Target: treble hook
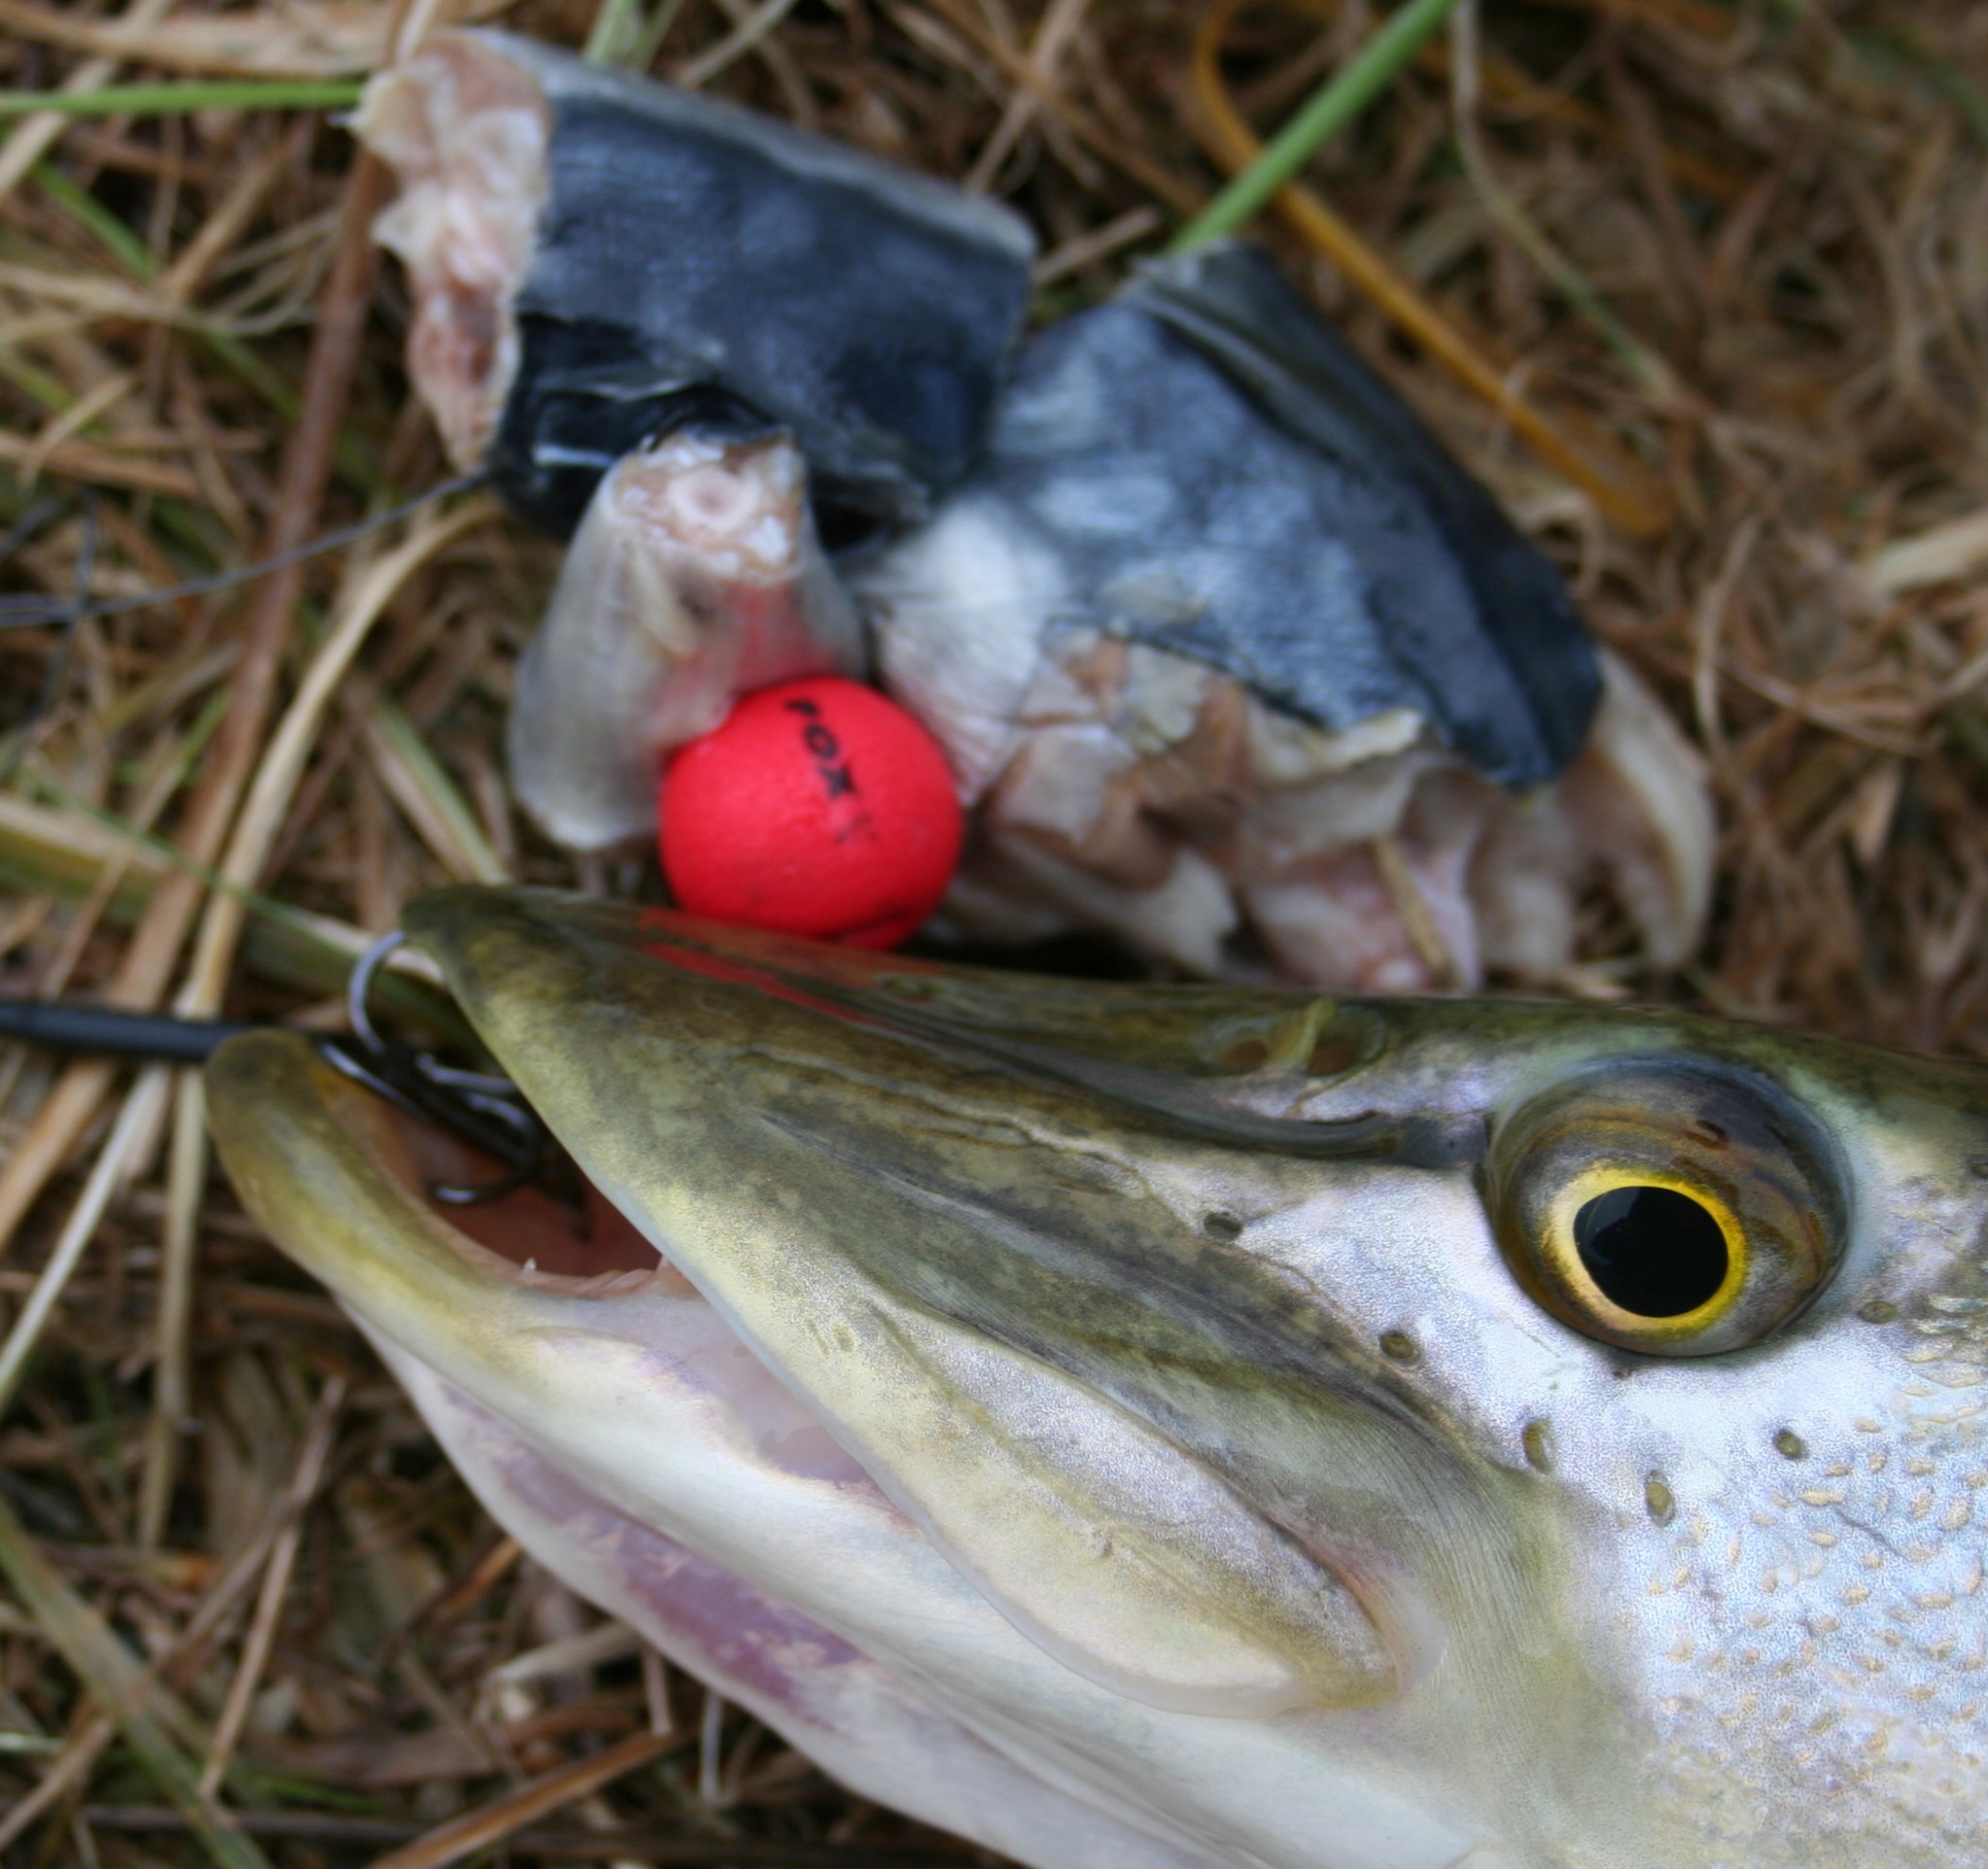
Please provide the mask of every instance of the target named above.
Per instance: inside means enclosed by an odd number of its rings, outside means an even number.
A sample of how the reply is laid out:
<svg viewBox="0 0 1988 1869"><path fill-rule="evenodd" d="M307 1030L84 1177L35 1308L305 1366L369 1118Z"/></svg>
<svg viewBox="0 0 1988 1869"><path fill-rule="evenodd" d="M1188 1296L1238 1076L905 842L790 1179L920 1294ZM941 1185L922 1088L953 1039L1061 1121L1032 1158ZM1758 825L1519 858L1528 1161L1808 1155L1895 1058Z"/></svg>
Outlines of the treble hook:
<svg viewBox="0 0 1988 1869"><path fill-rule="evenodd" d="M347 1006L352 1035L321 1037L318 1049L333 1066L412 1116L435 1123L506 1164L506 1171L489 1182L467 1186L431 1181L426 1189L437 1202L459 1207L488 1202L526 1185L535 1185L574 1212L577 1225L584 1222L584 1189L577 1169L509 1078L448 1066L425 1051L383 1037L373 1022L369 1002L373 982L387 957L407 940L404 933L394 929L374 942L356 961L348 982Z"/></svg>

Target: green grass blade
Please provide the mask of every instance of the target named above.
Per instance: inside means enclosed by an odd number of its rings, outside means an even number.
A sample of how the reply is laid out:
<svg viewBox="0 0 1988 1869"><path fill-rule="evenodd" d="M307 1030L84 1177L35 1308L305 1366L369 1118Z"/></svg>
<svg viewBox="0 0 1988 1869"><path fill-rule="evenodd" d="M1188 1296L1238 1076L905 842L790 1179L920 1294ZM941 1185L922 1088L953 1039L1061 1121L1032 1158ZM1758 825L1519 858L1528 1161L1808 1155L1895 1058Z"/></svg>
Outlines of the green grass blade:
<svg viewBox="0 0 1988 1869"><path fill-rule="evenodd" d="M1254 217L1323 143L1351 120L1389 86L1425 41L1443 23L1459 0L1408 0L1314 95L1242 173L1174 239L1169 251L1186 252L1229 234Z"/></svg>
<svg viewBox="0 0 1988 1869"><path fill-rule="evenodd" d="M289 82L233 82L177 83L102 87L81 91L27 91L0 94L0 120L47 113L77 117L182 115L215 109L271 110L348 108L357 103L362 86L356 81Z"/></svg>

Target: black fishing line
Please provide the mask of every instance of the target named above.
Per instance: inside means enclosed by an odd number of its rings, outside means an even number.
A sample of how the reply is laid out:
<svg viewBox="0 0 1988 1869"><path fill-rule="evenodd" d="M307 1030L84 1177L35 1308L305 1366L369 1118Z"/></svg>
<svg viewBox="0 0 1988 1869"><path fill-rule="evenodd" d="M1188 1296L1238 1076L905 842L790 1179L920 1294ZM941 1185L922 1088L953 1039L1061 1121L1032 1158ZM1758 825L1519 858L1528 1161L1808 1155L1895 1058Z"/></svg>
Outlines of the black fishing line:
<svg viewBox="0 0 1988 1869"><path fill-rule="evenodd" d="M0 629L45 627L83 617L116 617L190 598L215 594L354 542L415 515L438 500L482 487L487 476L479 472L445 482L379 515L321 534L305 544L238 568L116 599L89 599L85 592L69 601L43 594L0 595ZM32 511L0 543L0 561L19 548L40 524L23 531Z"/></svg>
<svg viewBox="0 0 1988 1869"><path fill-rule="evenodd" d="M32 503L0 537L0 564L10 559L50 523L63 515L68 509L67 503L59 499L46 498Z"/></svg>
<svg viewBox="0 0 1988 1869"><path fill-rule="evenodd" d="M0 595L0 630L61 626L65 635L50 661L39 694L0 760L0 784L7 784L25 756L37 726L52 709L65 682L80 630L85 618L116 617L192 597L212 595L357 541L407 518L449 495L479 488L486 477L480 472L446 482L380 515L323 534L303 545L235 569L123 598L96 600L87 594L99 552L95 490L86 491L80 501L82 536L79 544L74 595L66 601L47 594ZM0 564L4 562L68 507L52 499L29 508L0 541Z"/></svg>
<svg viewBox="0 0 1988 1869"><path fill-rule="evenodd" d="M0 757L0 784L6 784L24 758L37 726L52 709L66 680L86 611L89 584L95 573L99 540L96 495L86 490L80 503L80 535L74 573L75 593L64 614L62 635L47 666L41 686L10 748Z"/></svg>
<svg viewBox="0 0 1988 1869"><path fill-rule="evenodd" d="M533 1185L567 1208L579 1234L586 1231L584 1186L578 1170L509 1078L450 1066L430 1052L379 1032L368 1009L370 985L380 967L406 937L395 931L376 941L354 964L347 992L352 1035L310 1034L321 1054L334 1068L410 1116L449 1131L501 1165L492 1181L468 1186L429 1183L430 1195L444 1205L468 1206L489 1201L523 1185ZM82 1003L0 998L0 1041L15 1040L71 1054L109 1056L135 1062L199 1065L231 1037L269 1026L219 1019L195 1019Z"/></svg>
<svg viewBox="0 0 1988 1869"><path fill-rule="evenodd" d="M0 1040L16 1040L68 1054L108 1056L130 1061L193 1065L205 1062L224 1040L252 1028L240 1021L191 1019L70 1001L31 1001L0 997Z"/></svg>

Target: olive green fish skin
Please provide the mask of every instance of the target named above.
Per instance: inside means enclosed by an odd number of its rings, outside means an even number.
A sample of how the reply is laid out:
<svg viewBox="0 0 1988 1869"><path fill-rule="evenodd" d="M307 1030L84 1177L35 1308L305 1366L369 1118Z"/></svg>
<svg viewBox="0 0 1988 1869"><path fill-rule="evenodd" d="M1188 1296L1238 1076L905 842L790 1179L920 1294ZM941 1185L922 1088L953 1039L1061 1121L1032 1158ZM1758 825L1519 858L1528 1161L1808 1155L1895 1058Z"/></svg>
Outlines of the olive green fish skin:
<svg viewBox="0 0 1988 1869"><path fill-rule="evenodd" d="M958 1826L1046 1869L1232 1864L1280 1868L1988 1863L1988 1639L1978 1511L1987 1509L1988 1071L1687 1016L1517 1002L1328 1001L1266 992L1039 981L836 951L532 891L456 889L417 902L406 920L499 1059L589 1172L880 1488L755 1465L657 1378L663 1301L642 1277L585 1286L502 1273L394 1206L297 1051L266 1037L231 1046L212 1071L217 1135L249 1209L369 1324L441 1424L444 1388L628 1517L718 1561L872 1657L918 1707L1000 1762L939 1767ZM1747 1342L1704 1354L1681 1327L1656 1355L1603 1341L1513 1247L1511 1213L1544 1211L1541 1177L1586 1173L1588 1138L1645 1181L1686 1171L1737 1215ZM934 1799L834 1749L796 1716L796 1735L875 1794L935 1816ZM517 1487L457 1452L501 1516ZM575 1533L573 1574L602 1574Z"/></svg>

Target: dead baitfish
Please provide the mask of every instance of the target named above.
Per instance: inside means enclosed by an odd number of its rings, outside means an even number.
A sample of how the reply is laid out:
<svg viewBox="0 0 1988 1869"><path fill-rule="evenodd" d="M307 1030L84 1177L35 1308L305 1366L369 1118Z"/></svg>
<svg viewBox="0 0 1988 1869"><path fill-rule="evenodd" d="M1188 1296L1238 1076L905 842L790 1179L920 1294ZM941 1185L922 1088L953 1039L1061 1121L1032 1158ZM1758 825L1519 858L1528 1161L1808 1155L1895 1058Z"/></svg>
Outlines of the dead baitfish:
<svg viewBox="0 0 1988 1869"><path fill-rule="evenodd" d="M557 842L588 851L653 836L664 755L718 721L739 690L792 674L863 669L861 611L879 682L939 739L974 829L940 932L1020 942L1090 927L1187 973L1372 990L1556 978L1574 958L1579 911L1592 895L1611 899L1649 964L1676 966L1697 949L1709 901L1713 832L1700 761L1628 667L1591 645L1558 574L1395 395L1252 249L1229 246L1149 267L1115 300L1042 332L1020 353L979 454L929 519L829 560L813 536L803 450L786 434L728 439L684 428L621 459L595 491L518 680L509 759L519 801Z"/></svg>
<svg viewBox="0 0 1988 1869"><path fill-rule="evenodd" d="M1988 1636L1978 1513L1988 1501L1988 1071L1695 1017L1545 1004L1330 999L1257 989L1054 982L856 953L541 892L453 889L415 903L407 921L496 1057L612 1206L586 1237L538 1193L445 1212L423 1188L467 1178L459 1149L401 1119L294 1034L235 1039L209 1067L215 1133L248 1210L359 1318L492 1512L544 1562L861 1791L1045 1869L1964 1869L1988 1863Z"/></svg>
<svg viewBox="0 0 1988 1869"><path fill-rule="evenodd" d="M403 193L378 223L379 238L405 261L412 302L409 372L459 467L483 467L514 505L540 525L569 534L600 477L618 456L683 423L789 429L809 459L818 502L850 529L918 517L967 464L1025 313L1033 237L1006 208L786 124L501 32L445 31L369 83L354 126L363 143L396 172Z"/></svg>
<svg viewBox="0 0 1988 1869"><path fill-rule="evenodd" d="M1626 664L1592 646L1559 575L1407 406L1254 249L1222 245L1146 267L1115 300L1043 331L1021 351L979 459L926 525L852 558L849 577L870 617L878 679L935 733L949 754L975 832L948 908L955 925L979 936L1033 938L1092 926L1193 974L1385 991L1555 979L1574 957L1578 908L1591 894L1611 900L1648 964L1677 966L1697 950L1709 899L1714 835L1700 760Z"/></svg>

